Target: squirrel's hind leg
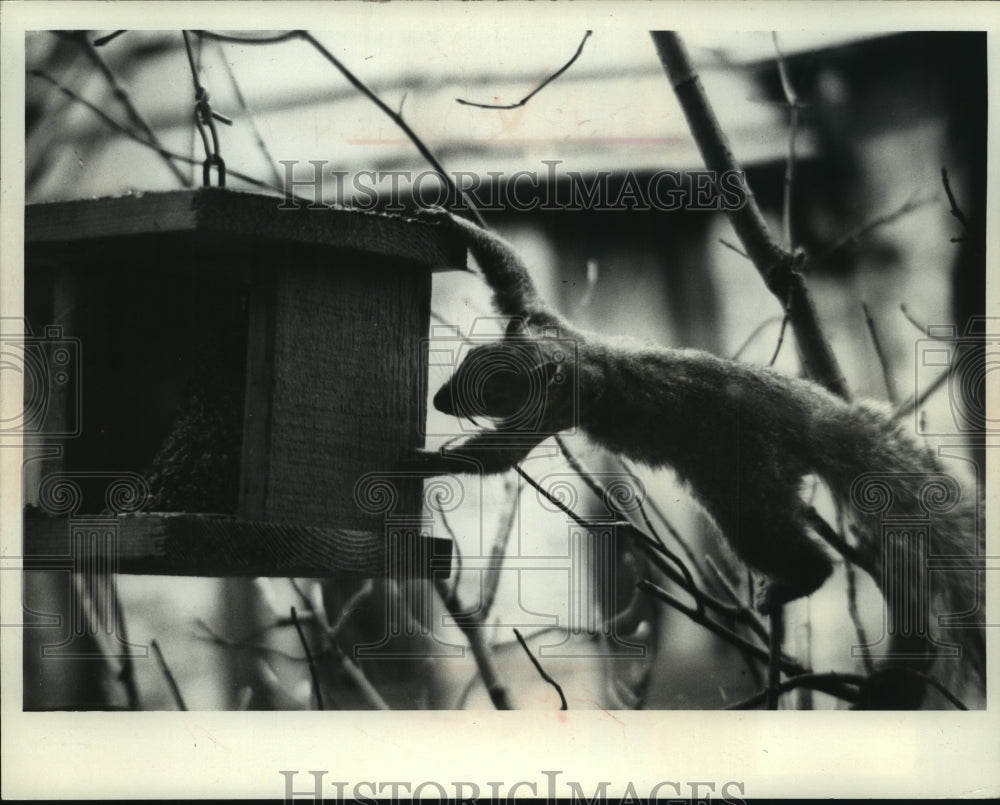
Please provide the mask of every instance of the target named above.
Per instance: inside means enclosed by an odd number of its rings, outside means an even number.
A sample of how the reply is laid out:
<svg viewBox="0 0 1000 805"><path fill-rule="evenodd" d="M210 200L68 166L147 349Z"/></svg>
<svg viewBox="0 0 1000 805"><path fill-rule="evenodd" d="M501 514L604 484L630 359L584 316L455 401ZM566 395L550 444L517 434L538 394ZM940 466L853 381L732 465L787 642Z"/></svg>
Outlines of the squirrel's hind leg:
<svg viewBox="0 0 1000 805"><path fill-rule="evenodd" d="M756 598L758 611L767 614L784 604L815 592L832 573L833 563L825 551L812 536L798 498L782 500L772 499L765 504L753 506L743 497L738 508L738 513L729 511L734 516L718 518L720 526L738 555L749 565L767 576L767 580L761 587Z"/></svg>

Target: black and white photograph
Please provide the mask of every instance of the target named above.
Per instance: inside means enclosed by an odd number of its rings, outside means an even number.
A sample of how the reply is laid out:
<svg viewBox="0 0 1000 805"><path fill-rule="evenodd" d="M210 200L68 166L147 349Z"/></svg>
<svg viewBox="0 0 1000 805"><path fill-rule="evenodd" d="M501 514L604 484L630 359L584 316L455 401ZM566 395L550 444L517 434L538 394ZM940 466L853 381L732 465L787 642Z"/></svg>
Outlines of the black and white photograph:
<svg viewBox="0 0 1000 805"><path fill-rule="evenodd" d="M994 631L1000 563L996 529L1000 317L995 298L996 132L987 124L1000 73L990 4L913 4L913 17L844 4L637 4L117 3L3 4L3 263L0 329L4 797L235 797L497 801L529 796L615 802L744 801L760 796L998 796Z"/></svg>

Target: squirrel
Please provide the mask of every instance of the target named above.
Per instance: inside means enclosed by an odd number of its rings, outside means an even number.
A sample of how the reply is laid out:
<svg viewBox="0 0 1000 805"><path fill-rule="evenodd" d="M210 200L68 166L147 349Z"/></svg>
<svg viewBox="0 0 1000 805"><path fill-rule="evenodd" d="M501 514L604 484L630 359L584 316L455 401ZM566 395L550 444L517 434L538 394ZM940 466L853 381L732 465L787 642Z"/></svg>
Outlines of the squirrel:
<svg viewBox="0 0 1000 805"><path fill-rule="evenodd" d="M541 299L527 269L512 246L496 235L443 209L426 210L420 217L441 223L458 233L474 256L492 293L496 311L511 320L502 341L474 346L433 399L434 407L449 416L492 419L496 428L476 433L458 446L418 452L408 465L429 473L499 473L511 468L547 437L575 427L604 449L654 468L671 467L714 521L739 557L767 578L756 603L763 615L818 590L832 573L833 562L813 534L834 542L838 536L801 497L804 477L814 475L824 481L847 520L858 545L838 544L874 577L888 603L890 618L906 619L915 601L933 613L981 615L982 603L978 574L960 573L929 574L933 607L912 588L903 604L886 587L927 580L887 581L883 557L906 558L908 572L913 573L911 535L890 534L883 545L882 514L890 504L894 513L920 514L927 497L948 491L930 530L929 556L968 557L975 552L976 506L943 471L932 450L894 421L887 406L871 401L846 402L815 383L699 351L642 344L623 337L604 337L577 329ZM919 671L906 685L882 672L874 706L908 709L919 706L926 686L921 680L939 643L927 631L903 629L890 636L888 670L894 665ZM982 625L957 627L948 637L959 643L981 684L985 682L985 640Z"/></svg>

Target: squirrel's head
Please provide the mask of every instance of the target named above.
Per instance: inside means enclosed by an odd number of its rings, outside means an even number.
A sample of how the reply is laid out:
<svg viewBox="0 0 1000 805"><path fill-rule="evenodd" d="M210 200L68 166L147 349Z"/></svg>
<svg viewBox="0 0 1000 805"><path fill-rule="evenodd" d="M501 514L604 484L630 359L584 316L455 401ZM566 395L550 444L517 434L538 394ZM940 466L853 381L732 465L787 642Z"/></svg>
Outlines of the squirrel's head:
<svg viewBox="0 0 1000 805"><path fill-rule="evenodd" d="M451 378L436 394L433 401L436 409L447 414L474 420L478 417L498 420L502 427L527 431L546 426L562 418L559 413L568 406L564 397L572 397L572 378L575 371L575 352L567 340L536 333L524 319L513 319L502 341L472 347ZM559 429L570 427L573 423L559 423Z"/></svg>

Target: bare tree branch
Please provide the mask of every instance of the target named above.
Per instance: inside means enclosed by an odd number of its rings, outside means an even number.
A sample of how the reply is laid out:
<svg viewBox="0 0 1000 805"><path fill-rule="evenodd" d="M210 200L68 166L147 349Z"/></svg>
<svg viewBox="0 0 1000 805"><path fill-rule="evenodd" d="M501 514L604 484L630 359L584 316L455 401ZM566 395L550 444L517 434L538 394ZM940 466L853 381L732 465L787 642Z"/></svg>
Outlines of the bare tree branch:
<svg viewBox="0 0 1000 805"><path fill-rule="evenodd" d="M73 101L87 108L99 118L107 127L166 158L182 162L189 165L202 166L202 161L188 156L176 153L148 141L109 116L101 109L52 77L42 70L33 69L28 71L28 75L42 79L53 86ZM237 171L227 168L227 176L237 178L253 186L272 190L285 194L285 189ZM309 200L293 195L299 202L310 203Z"/></svg>
<svg viewBox="0 0 1000 805"><path fill-rule="evenodd" d="M770 641L768 661L768 679L766 701L766 710L777 710L780 696L781 652L784 636L784 612L782 606L777 606L770 616Z"/></svg>
<svg viewBox="0 0 1000 805"><path fill-rule="evenodd" d="M465 635L473 654L480 675L495 708L499 710L514 710L507 689L500 681L489 646L485 642L483 630L479 623L470 622L458 597L449 590L443 579L437 578L434 581L436 591L456 623Z"/></svg>
<svg viewBox="0 0 1000 805"><path fill-rule="evenodd" d="M504 559L517 514L522 488L521 483L513 483L509 478L506 483L505 492L508 496L509 504L506 516L502 518L496 533L491 550L489 565L483 578L483 593L480 619L484 620L488 617L495 601Z"/></svg>
<svg viewBox="0 0 1000 805"><path fill-rule="evenodd" d="M881 343L875 324L867 304L861 303L865 317L866 323L877 357L879 361L887 393L887 398L890 403L895 404L898 398L894 381L892 377L890 365Z"/></svg>
<svg viewBox="0 0 1000 805"><path fill-rule="evenodd" d="M321 711L325 709L324 707L320 681L316 664L307 640L298 620L296 609L293 605L290 609L290 616L294 625L300 641L305 653L308 666L313 685L313 689L316 701L317 709Z"/></svg>
<svg viewBox="0 0 1000 805"><path fill-rule="evenodd" d="M968 220L957 203L950 184L947 169L942 167L941 171L942 181L950 206L950 214L958 220L966 230L968 227ZM952 243L962 238L956 239L952 238Z"/></svg>
<svg viewBox="0 0 1000 805"><path fill-rule="evenodd" d="M574 55L558 70L546 79L527 95L517 102L510 104L491 104L468 101L460 98L455 99L460 104L479 108L507 110L518 108L524 105L543 89L564 73L580 56L587 40L592 34L592 30L587 30L584 35Z"/></svg>
<svg viewBox="0 0 1000 805"><path fill-rule="evenodd" d="M159 666L167 682L169 688L176 704L179 710L184 711L188 709L174 675L166 661L157 639L152 639L151 644Z"/></svg>
<svg viewBox="0 0 1000 805"><path fill-rule="evenodd" d="M708 169L717 173L742 177L746 204L727 211L731 222L748 254L767 286L784 303L787 299L790 319L808 374L837 395L847 400L849 394L842 372L819 325L815 309L799 269L801 258L780 247L769 233L761 211L740 167L730 149L680 37L672 31L653 31L652 36L660 58L687 119L693 137Z"/></svg>
<svg viewBox="0 0 1000 805"><path fill-rule="evenodd" d="M778 687L778 692L783 693L800 688L805 688L830 693L832 688L838 692L832 694L855 705L859 698L858 692L851 687L863 684L864 678L858 675L833 672L825 673L806 673L795 676L781 683ZM769 694L769 690L764 690L746 699L728 706L725 710L737 710L752 709L765 702Z"/></svg>
<svg viewBox="0 0 1000 805"><path fill-rule="evenodd" d="M518 641L542 678L544 680L554 687L560 697L561 703L560 710L568 710L567 700L560 685L544 670L539 661L531 652L527 644L518 629L514 627L513 631Z"/></svg>
<svg viewBox="0 0 1000 805"><path fill-rule="evenodd" d="M755 339L768 327L776 322L780 322L785 327L786 317L771 316L767 318L755 327L732 356L730 360L737 361Z"/></svg>
<svg viewBox="0 0 1000 805"><path fill-rule="evenodd" d="M132 125L141 132L148 142L160 150L162 146L157 136L137 109L127 91L123 88L112 70L95 48L97 43L90 43L84 30L75 32L55 32L60 36L74 42L105 79L115 98L124 110ZM168 167L184 187L191 187L191 182L188 176L178 168L175 162L161 152L160 153ZM113 37L123 32L117 32ZM111 41L106 37L104 41Z"/></svg>
<svg viewBox="0 0 1000 805"><path fill-rule="evenodd" d="M861 620L857 604L857 576L853 563L845 563L848 610L860 646L868 646L866 631ZM873 662L868 653L862 652L862 661L866 674L871 675L875 670Z"/></svg>
<svg viewBox="0 0 1000 805"><path fill-rule="evenodd" d="M744 251L724 238L719 238L719 243L725 247L731 250L745 259L750 260L749 255Z"/></svg>
<svg viewBox="0 0 1000 805"><path fill-rule="evenodd" d="M657 598L709 630L747 654L767 664L772 657L768 651L706 616L702 616L654 583L644 579L638 583L639 589ZM779 654L778 667L786 673L793 674L812 673L809 669L797 661L783 654ZM823 691L835 695L850 701L854 700L850 692L837 685L831 685Z"/></svg>
<svg viewBox="0 0 1000 805"><path fill-rule="evenodd" d="M783 207L783 224L784 244L787 249L791 250L795 249L791 228L791 219L792 197L796 156L795 147L799 123L799 100L790 79L786 62L780 50L776 31L772 31L772 35L780 81L785 101L790 114L788 141L784 180Z"/></svg>
<svg viewBox="0 0 1000 805"><path fill-rule="evenodd" d="M952 373L952 365L939 375L922 391L915 395L912 395L898 405L894 410L891 417L893 421L897 421L913 412L922 406L930 396L940 389L943 384L949 379Z"/></svg>
<svg viewBox="0 0 1000 805"><path fill-rule="evenodd" d="M918 199L915 194L897 209L883 214L859 226L845 235L817 256L811 259L812 263L822 262L840 250L855 245L877 228L891 223L933 201L932 197Z"/></svg>
<svg viewBox="0 0 1000 805"><path fill-rule="evenodd" d="M127 32L127 30L118 30L94 40L92 44L95 47L101 47L109 43L123 34Z"/></svg>

